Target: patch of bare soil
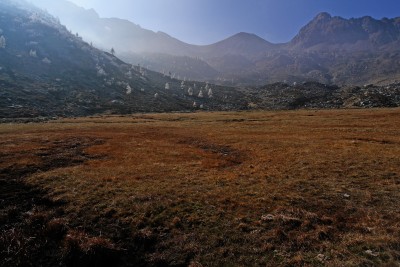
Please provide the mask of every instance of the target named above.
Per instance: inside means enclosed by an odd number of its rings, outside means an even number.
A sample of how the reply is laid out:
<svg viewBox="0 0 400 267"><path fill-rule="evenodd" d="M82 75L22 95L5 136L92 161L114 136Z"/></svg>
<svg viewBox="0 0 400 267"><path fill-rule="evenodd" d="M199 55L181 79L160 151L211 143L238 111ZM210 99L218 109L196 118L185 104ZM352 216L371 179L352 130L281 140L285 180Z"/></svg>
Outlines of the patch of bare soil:
<svg viewBox="0 0 400 267"><path fill-rule="evenodd" d="M215 144L205 140L198 139L192 138L180 140L179 144L183 144L200 149L207 153L214 155L218 158L219 162L216 167L223 168L230 167L242 164L245 158L244 152L234 149L228 146L221 145Z"/></svg>

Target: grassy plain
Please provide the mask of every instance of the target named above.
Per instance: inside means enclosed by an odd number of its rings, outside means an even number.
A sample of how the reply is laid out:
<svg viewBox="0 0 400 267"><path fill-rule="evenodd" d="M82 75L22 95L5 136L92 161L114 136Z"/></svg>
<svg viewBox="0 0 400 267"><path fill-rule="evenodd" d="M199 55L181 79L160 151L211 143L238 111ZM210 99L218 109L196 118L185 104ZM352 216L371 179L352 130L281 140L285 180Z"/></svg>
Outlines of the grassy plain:
<svg viewBox="0 0 400 267"><path fill-rule="evenodd" d="M4 266L29 265L60 263L67 266L87 265L108 266L188 266L400 266L400 109L373 109L363 110L202 113L152 114L65 119L38 124L0 124L0 179L3 204L0 210L0 248Z"/></svg>

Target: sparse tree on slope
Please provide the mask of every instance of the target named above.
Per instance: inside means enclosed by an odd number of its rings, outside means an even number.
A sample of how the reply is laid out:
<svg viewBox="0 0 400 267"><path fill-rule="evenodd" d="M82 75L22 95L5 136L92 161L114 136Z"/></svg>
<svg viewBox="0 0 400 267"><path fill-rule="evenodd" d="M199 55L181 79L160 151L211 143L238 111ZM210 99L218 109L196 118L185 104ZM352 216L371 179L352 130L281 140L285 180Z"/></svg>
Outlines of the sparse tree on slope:
<svg viewBox="0 0 400 267"><path fill-rule="evenodd" d="M51 64L51 60L50 60L46 57L41 61L46 64Z"/></svg>
<svg viewBox="0 0 400 267"><path fill-rule="evenodd" d="M4 36L2 36L4 35L0 36L0 48L6 48L6 40Z"/></svg>
<svg viewBox="0 0 400 267"><path fill-rule="evenodd" d="M128 95L132 93L132 89L129 84L128 84L126 88L126 94Z"/></svg>
<svg viewBox="0 0 400 267"><path fill-rule="evenodd" d="M31 49L29 53L30 56L33 57L37 57L37 53L36 50Z"/></svg>
<svg viewBox="0 0 400 267"><path fill-rule="evenodd" d="M203 96L203 90L201 89L198 95L199 98L203 98L204 94Z"/></svg>
<svg viewBox="0 0 400 267"><path fill-rule="evenodd" d="M211 87L208 92L209 99L210 98L214 97L213 96L213 93Z"/></svg>
<svg viewBox="0 0 400 267"><path fill-rule="evenodd" d="M188 95L191 96L192 96L194 92L192 88L193 87L189 87L188 91Z"/></svg>

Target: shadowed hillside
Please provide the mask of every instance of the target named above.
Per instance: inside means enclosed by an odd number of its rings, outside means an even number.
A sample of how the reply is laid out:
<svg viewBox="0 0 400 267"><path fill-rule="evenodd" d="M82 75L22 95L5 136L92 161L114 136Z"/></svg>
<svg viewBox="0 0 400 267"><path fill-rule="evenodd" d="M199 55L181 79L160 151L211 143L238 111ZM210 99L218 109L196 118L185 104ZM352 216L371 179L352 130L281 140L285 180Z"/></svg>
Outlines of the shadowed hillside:
<svg viewBox="0 0 400 267"><path fill-rule="evenodd" d="M24 2L2 1L0 5L0 19L2 44L0 50L0 84L1 88L0 111L0 117L74 116L81 116L99 113L120 113L189 110L200 108L209 109L241 109L247 106L241 100L241 94L234 89L186 81L179 80L170 73L162 74L150 71L140 66L134 66L125 63L110 53L99 50L87 43L77 34L72 34L53 17L41 10Z"/></svg>

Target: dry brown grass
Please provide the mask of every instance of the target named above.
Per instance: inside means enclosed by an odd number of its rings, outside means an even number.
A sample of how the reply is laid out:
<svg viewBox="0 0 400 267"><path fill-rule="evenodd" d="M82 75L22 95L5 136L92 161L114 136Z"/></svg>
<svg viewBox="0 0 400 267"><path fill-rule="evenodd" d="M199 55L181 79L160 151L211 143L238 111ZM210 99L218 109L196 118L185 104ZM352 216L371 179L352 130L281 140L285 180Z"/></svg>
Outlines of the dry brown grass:
<svg viewBox="0 0 400 267"><path fill-rule="evenodd" d="M133 260L142 265L241 266L257 265L278 266L399 266L400 258L400 109L381 109L377 110L346 110L324 111L211 113L179 114L154 114L119 117L97 117L63 120L41 124L19 125L0 125L0 168L6 173L22 176L27 184L46 192L46 197L55 203L63 203L63 214L54 220L42 222L46 231L61 233L63 251L79 250L79 257L71 260L87 259L93 247L119 251L120 266Z"/></svg>

